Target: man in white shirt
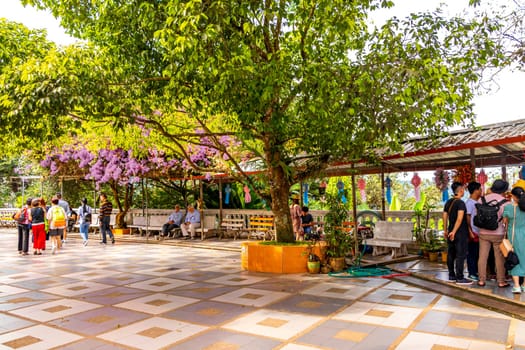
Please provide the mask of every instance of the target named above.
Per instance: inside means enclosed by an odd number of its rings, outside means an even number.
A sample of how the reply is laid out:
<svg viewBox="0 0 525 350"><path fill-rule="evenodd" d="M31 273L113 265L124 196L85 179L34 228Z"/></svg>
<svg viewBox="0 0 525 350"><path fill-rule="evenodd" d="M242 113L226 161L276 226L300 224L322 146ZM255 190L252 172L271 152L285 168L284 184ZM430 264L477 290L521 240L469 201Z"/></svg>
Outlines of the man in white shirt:
<svg viewBox="0 0 525 350"><path fill-rule="evenodd" d="M182 236L186 239L190 238L195 240L195 230L200 227L200 212L191 205L189 205L186 216L185 221L181 226ZM190 232L188 234L188 228Z"/></svg>

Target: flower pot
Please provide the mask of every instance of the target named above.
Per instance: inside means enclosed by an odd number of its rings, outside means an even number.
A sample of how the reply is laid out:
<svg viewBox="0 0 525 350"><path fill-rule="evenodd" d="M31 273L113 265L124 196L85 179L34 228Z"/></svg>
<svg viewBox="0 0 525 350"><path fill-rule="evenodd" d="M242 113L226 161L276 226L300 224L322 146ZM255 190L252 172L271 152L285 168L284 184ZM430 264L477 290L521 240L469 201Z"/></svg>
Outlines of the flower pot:
<svg viewBox="0 0 525 350"><path fill-rule="evenodd" d="M345 258L343 257L339 257L337 258L330 258L330 265L333 272L341 272L339 271L345 270L344 269L346 265Z"/></svg>
<svg viewBox="0 0 525 350"><path fill-rule="evenodd" d="M446 251L442 251L441 254L441 261L445 263L447 262L448 254L448 252Z"/></svg>
<svg viewBox="0 0 525 350"><path fill-rule="evenodd" d="M325 264L322 264L320 270L321 273L324 274L328 274L330 271L330 266Z"/></svg>
<svg viewBox="0 0 525 350"><path fill-rule="evenodd" d="M438 258L438 252L429 252L429 261L432 262L437 262Z"/></svg>
<svg viewBox="0 0 525 350"><path fill-rule="evenodd" d="M307 268L309 273L314 274L318 274L320 270L320 261L308 261L307 264Z"/></svg>

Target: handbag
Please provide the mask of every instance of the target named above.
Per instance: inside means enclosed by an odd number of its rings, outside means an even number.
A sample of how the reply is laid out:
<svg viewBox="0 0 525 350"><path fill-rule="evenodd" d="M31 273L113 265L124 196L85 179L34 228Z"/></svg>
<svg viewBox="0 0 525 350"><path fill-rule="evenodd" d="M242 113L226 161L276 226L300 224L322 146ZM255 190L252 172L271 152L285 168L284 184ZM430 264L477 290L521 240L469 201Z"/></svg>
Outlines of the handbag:
<svg viewBox="0 0 525 350"><path fill-rule="evenodd" d="M520 263L518 256L514 253L512 244L509 240L505 238L500 244L500 249L502 253L505 258L505 262L504 265L506 270L511 270ZM514 213L512 231L512 242L514 242L515 227L516 215L516 206L514 206Z"/></svg>

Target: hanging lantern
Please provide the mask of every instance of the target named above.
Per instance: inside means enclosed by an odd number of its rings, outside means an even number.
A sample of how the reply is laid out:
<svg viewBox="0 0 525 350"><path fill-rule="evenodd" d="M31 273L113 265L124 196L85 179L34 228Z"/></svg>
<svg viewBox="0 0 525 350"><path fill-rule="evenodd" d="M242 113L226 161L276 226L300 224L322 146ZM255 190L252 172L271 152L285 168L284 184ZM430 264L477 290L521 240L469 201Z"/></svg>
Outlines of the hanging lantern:
<svg viewBox="0 0 525 350"><path fill-rule="evenodd" d="M386 200L389 205L391 205L392 201L392 193L391 188L392 184L392 180L387 176L386 180L385 178L386 196Z"/></svg>
<svg viewBox="0 0 525 350"><path fill-rule="evenodd" d="M230 202L230 195L232 190L230 184L227 184L225 188L225 195L224 202L225 204L229 204Z"/></svg>
<svg viewBox="0 0 525 350"><path fill-rule="evenodd" d="M448 171L444 170L445 169L441 167L436 169L434 173L434 181L436 185L436 186L442 193L442 201L445 202L447 201L449 196L448 185L450 180L450 176Z"/></svg>
<svg viewBox="0 0 525 350"><path fill-rule="evenodd" d="M251 201L250 190L248 186L246 184L243 189L245 193L245 203L250 203Z"/></svg>
<svg viewBox="0 0 525 350"><path fill-rule="evenodd" d="M361 200L364 204L365 203L367 199L366 196L366 190L365 192L366 186L366 182L364 178L360 178L358 181L358 188L360 192Z"/></svg>
<svg viewBox="0 0 525 350"><path fill-rule="evenodd" d="M343 181L339 180L336 185L336 186L338 190L338 197L342 199L341 200L343 204L346 204L347 201L345 196L344 193L344 185Z"/></svg>
<svg viewBox="0 0 525 350"><path fill-rule="evenodd" d="M309 185L306 183L304 183L302 187L303 189L303 203L306 207L307 206L309 201L308 202L308 197Z"/></svg>
<svg viewBox="0 0 525 350"><path fill-rule="evenodd" d="M485 193L485 183L487 182L488 178L484 171L484 169L483 168L477 176L477 183L478 181L481 185L482 194L484 195Z"/></svg>
<svg viewBox="0 0 525 350"><path fill-rule="evenodd" d="M419 177L417 171L413 176L411 180L411 183L414 187L414 192L416 201L419 201L420 199L420 192L421 178Z"/></svg>

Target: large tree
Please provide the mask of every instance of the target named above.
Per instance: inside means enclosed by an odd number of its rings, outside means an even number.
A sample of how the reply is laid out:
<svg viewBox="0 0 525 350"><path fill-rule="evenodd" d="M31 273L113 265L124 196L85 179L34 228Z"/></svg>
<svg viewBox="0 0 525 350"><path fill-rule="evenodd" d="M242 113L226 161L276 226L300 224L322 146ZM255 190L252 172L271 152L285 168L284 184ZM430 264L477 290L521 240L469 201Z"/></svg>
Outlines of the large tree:
<svg viewBox="0 0 525 350"><path fill-rule="evenodd" d="M251 181L240 158L222 146L219 140L225 135L234 135L258 162L252 163L265 174L259 178L266 182L271 202L279 241L294 241L287 201L291 184L318 173L331 162L375 157L374 150L398 151L401 142L412 134L435 137L447 127L473 119L471 99L484 67L499 64L500 47L489 38L496 25L486 17L470 20L456 17L446 18L439 12L414 14L405 19L391 19L379 28L370 28L367 18L375 9L392 6L393 2L385 0L230 0L218 1L198 0L130 1L22 0L27 4L49 9L60 18L64 27L73 35L88 43L46 61L60 68L57 72L46 71L48 84L67 87L62 96L54 96L62 103L32 105L33 110L81 119L111 120L118 128L137 122L151 132L165 148L184 156L201 172L207 168L192 162L186 151L188 144L198 143L204 138L209 145L219 149L225 161L216 171L227 171ZM28 96L38 88L38 80L30 75L17 83L35 87L23 90ZM43 70L33 66L26 69Z"/></svg>

